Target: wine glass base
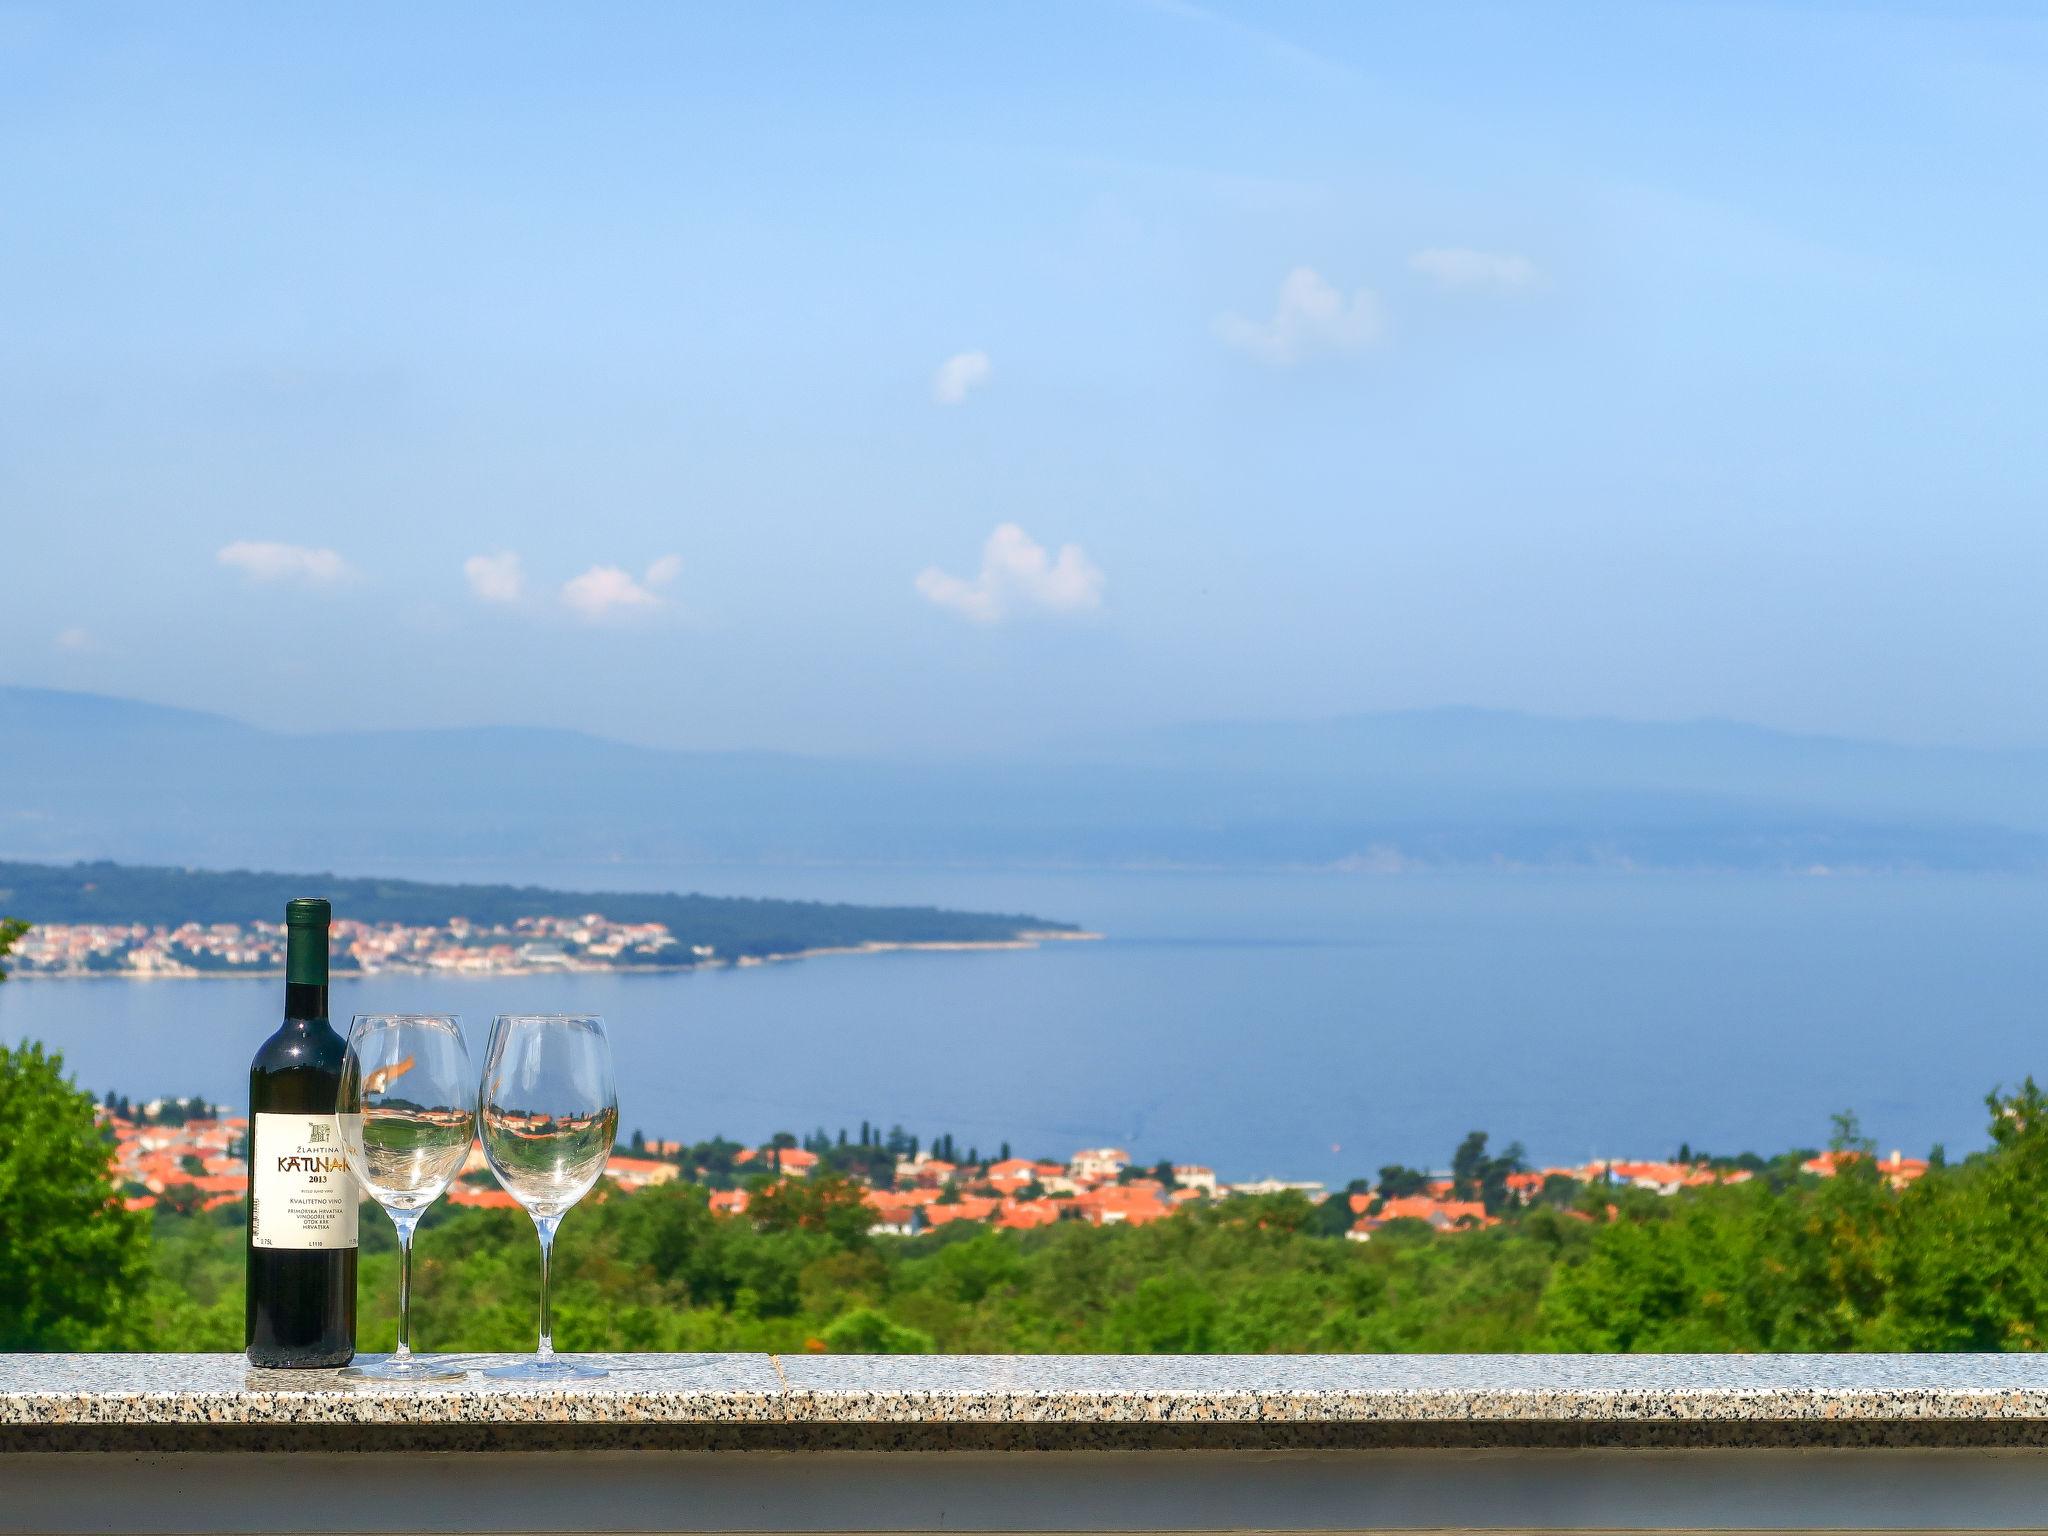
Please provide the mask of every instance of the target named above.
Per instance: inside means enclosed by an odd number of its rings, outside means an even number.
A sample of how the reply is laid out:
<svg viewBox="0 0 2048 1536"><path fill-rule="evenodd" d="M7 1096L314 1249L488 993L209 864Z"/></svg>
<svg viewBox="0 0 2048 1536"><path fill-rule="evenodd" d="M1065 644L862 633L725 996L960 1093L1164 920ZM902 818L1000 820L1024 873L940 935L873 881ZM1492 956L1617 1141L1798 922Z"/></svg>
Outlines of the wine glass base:
<svg viewBox="0 0 2048 1536"><path fill-rule="evenodd" d="M495 1380L540 1383L560 1383L605 1377L610 1373L603 1368L569 1357L557 1355L545 1358L529 1357L486 1369L481 1374Z"/></svg>
<svg viewBox="0 0 2048 1536"><path fill-rule="evenodd" d="M393 1383L462 1380L470 1374L468 1369L450 1362L430 1357L412 1356L407 1358L385 1357L341 1369L335 1374L344 1381L366 1381Z"/></svg>

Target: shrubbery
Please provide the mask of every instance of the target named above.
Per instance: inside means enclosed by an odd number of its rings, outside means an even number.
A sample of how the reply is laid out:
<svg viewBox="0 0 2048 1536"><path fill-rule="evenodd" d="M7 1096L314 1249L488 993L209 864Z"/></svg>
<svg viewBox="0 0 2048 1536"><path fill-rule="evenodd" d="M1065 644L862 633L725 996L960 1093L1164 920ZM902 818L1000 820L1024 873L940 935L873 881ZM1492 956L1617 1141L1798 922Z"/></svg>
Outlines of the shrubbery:
<svg viewBox="0 0 2048 1536"><path fill-rule="evenodd" d="M1543 1202L1486 1229L1437 1234L1419 1223L1391 1222L1362 1244L1334 1235L1323 1213L1295 1195L1228 1200L1141 1227L1061 1224L1021 1233L954 1224L919 1239L871 1238L856 1185L828 1174L757 1196L748 1219L712 1215L701 1187L670 1185L628 1195L605 1189L570 1214L557 1246L556 1339L563 1349L905 1352L2036 1350L2048 1333L2048 1099L2032 1084L1990 1101L1992 1148L1893 1191L1865 1155L1829 1179L1790 1174L1661 1198L1636 1191L1586 1190L1575 1208ZM0 1254L0 1342L7 1348L239 1349L244 1254L240 1210L133 1218L114 1201L88 1099L63 1085L55 1061L28 1047L0 1055ZM522 1351L533 1344L537 1243L521 1212L440 1207L428 1216L416 1248L414 1341L426 1351ZM397 1257L388 1222L364 1211L360 1346L387 1350L393 1338ZM1837 1148L1860 1150L1846 1122Z"/></svg>

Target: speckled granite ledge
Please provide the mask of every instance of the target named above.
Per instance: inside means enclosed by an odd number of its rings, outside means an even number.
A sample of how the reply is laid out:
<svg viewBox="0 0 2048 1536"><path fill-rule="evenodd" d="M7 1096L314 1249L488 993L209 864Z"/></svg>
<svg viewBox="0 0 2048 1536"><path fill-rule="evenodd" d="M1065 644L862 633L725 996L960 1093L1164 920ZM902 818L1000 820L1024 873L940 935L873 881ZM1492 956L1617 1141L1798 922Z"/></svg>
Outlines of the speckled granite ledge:
<svg viewBox="0 0 2048 1536"><path fill-rule="evenodd" d="M345 1384L328 1372L260 1372L224 1355L0 1356L0 1449L633 1449L1087 1449L1422 1446L2048 1445L2048 1356L777 1357L762 1355L648 1355L605 1357L611 1376L556 1390L471 1379L404 1389Z"/></svg>

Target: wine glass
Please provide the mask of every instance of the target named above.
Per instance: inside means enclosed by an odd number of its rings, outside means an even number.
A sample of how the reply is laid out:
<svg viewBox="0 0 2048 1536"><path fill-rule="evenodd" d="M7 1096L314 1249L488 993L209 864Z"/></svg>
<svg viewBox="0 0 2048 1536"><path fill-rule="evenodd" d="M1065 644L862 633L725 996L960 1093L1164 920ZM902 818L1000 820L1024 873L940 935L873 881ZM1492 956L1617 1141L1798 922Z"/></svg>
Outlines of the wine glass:
<svg viewBox="0 0 2048 1536"><path fill-rule="evenodd" d="M536 1357L492 1368L484 1374L497 1378L547 1382L606 1375L604 1369L555 1355L551 1340L550 1261L555 1233L565 1212L586 1194L602 1174L615 1145L618 1113L609 1046L602 1019L593 1015L498 1015L490 1036L477 1105L477 1119L488 1164L502 1186L532 1216L541 1246L539 1337Z"/></svg>
<svg viewBox="0 0 2048 1536"><path fill-rule="evenodd" d="M475 1134L470 1102L474 1078L458 1019L451 1015L365 1014L352 1019L343 1071L341 1103L360 1105L360 1113L343 1115L341 1137L350 1174L389 1214L399 1238L399 1306L396 1350L388 1359L351 1367L338 1373L345 1378L394 1381L458 1379L467 1373L445 1362L413 1356L408 1338L413 1233L423 1214L462 1169Z"/></svg>

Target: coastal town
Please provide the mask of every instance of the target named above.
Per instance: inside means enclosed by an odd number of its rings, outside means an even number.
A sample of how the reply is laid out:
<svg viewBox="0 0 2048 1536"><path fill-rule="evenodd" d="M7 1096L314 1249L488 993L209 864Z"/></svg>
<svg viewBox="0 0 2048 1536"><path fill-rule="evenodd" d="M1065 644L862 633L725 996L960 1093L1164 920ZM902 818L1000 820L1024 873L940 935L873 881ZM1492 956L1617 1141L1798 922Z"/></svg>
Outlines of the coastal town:
<svg viewBox="0 0 2048 1536"><path fill-rule="evenodd" d="M337 974L420 973L491 975L686 968L714 962L712 946L682 944L662 922L618 923L597 914L521 917L505 923L481 923L458 917L431 926L335 919L331 929L331 968ZM286 930L281 922L252 921L247 923L121 924L38 924L19 940L9 960L20 976L108 976L155 977L283 974Z"/></svg>
<svg viewBox="0 0 2048 1536"><path fill-rule="evenodd" d="M330 970L337 976L396 974L456 976L514 976L562 973L682 971L728 965L747 967L810 956L879 953L901 950L941 951L1027 949L1049 942L1093 940L1101 936L1074 928L1016 928L992 937L881 938L818 944L797 936L754 951L722 952L716 945L684 942L662 921L623 922L590 913L564 916L527 916L496 923L455 917L431 925L334 919L330 932ZM243 923L39 923L16 942L8 963L17 976L56 978L165 978L272 977L284 974L285 926L260 920Z"/></svg>
<svg viewBox="0 0 2048 1536"><path fill-rule="evenodd" d="M959 1222L1003 1230L1027 1230L1075 1220L1097 1226L1142 1225L1217 1201L1292 1192L1320 1206L1331 1198L1320 1182L1268 1179L1225 1184L1208 1166L1186 1163L1139 1164L1120 1147L1084 1148L1065 1158L946 1158L925 1147L869 1163L866 1174L835 1166L832 1146L807 1148L786 1134L758 1147L645 1140L638 1138L614 1153L605 1172L609 1188L623 1195L661 1185L702 1180L705 1145L721 1147L707 1200L713 1213L742 1220L755 1200L785 1180L808 1180L836 1170L860 1185L875 1236L915 1237ZM137 1107L110 1097L97 1114L110 1143L114 1182L126 1207L134 1211L202 1212L243 1203L247 1188L247 1121L194 1101L157 1101ZM1591 1220L1578 1197L1588 1190L1638 1190L1661 1196L1754 1178L1754 1170L1689 1161L1619 1159L1511 1172L1503 1179L1507 1205L1553 1204L1570 1215ZM1415 1188L1353 1185L1341 1192L1342 1231L1353 1241L1367 1241L1390 1222L1417 1222L1440 1232L1478 1231L1503 1219L1450 1174L1416 1174ZM457 1207L514 1208L516 1203L496 1182L477 1145L446 1196ZM1874 1160L1877 1176L1899 1189L1925 1175L1929 1163L1897 1152ZM1861 1152L1819 1152L1798 1165L1802 1174L1831 1178Z"/></svg>

